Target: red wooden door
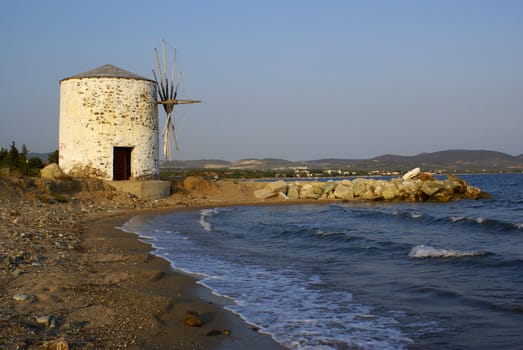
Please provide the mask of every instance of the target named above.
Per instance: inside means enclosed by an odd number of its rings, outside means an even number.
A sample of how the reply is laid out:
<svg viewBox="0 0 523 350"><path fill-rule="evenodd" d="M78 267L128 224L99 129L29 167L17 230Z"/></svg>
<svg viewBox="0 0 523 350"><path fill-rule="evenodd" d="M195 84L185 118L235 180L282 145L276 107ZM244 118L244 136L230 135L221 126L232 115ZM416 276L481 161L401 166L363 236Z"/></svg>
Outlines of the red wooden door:
<svg viewBox="0 0 523 350"><path fill-rule="evenodd" d="M131 155L132 147L114 147L113 164L113 180L128 180L131 175Z"/></svg>

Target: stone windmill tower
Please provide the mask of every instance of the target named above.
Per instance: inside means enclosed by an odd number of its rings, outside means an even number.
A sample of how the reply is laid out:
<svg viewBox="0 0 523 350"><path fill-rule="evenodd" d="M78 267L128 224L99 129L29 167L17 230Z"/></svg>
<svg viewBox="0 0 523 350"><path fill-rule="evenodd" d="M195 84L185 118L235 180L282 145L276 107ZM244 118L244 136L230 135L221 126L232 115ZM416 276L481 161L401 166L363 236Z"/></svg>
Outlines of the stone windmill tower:
<svg viewBox="0 0 523 350"><path fill-rule="evenodd" d="M94 177L106 180L142 180L157 179L159 175L159 133L157 99L157 82L111 65L106 65L60 80L59 163L64 172L73 176Z"/></svg>

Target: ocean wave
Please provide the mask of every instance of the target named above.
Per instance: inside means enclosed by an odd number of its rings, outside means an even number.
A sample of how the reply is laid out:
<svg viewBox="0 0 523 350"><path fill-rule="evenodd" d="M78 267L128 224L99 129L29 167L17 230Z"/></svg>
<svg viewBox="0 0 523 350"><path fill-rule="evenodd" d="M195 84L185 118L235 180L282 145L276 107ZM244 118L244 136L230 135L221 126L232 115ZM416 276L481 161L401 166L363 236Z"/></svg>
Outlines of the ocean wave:
<svg viewBox="0 0 523 350"><path fill-rule="evenodd" d="M154 235L150 226L151 222L149 216L142 215L138 215L133 217L122 225L120 226L116 226L115 228L120 230L124 232L136 234L145 239L153 239Z"/></svg>
<svg viewBox="0 0 523 350"><path fill-rule="evenodd" d="M397 209L389 210L385 208L381 209L375 208L355 208L351 210L355 214L360 217L374 217L378 219L381 218L388 218L392 217L402 219L421 219L430 221L436 219L431 216L421 212L403 208Z"/></svg>
<svg viewBox="0 0 523 350"><path fill-rule="evenodd" d="M486 222L488 219L484 217L474 217L456 216L452 216L448 218L453 222L467 221L473 223L481 224ZM493 220L489 220L493 222L495 221Z"/></svg>
<svg viewBox="0 0 523 350"><path fill-rule="evenodd" d="M465 218L464 216L451 216L449 219L453 222L458 222L466 219Z"/></svg>
<svg viewBox="0 0 523 350"><path fill-rule="evenodd" d="M325 231L320 229L316 229L315 231L314 229L314 235L320 237L326 237L335 236L339 236L340 234L339 232Z"/></svg>
<svg viewBox="0 0 523 350"><path fill-rule="evenodd" d="M200 215L200 220L199 222L201 226L205 231L210 232L212 231L212 227L211 223L206 220L207 218L215 215L219 213L217 209L213 208L214 209L203 209L200 211L201 217Z"/></svg>
<svg viewBox="0 0 523 350"><path fill-rule="evenodd" d="M410 250L409 257L416 258L456 258L465 257L480 256L487 255L487 252L479 251L466 251L450 249L435 248L435 247L423 245L417 245Z"/></svg>
<svg viewBox="0 0 523 350"><path fill-rule="evenodd" d="M516 229L523 229L523 224L519 223L508 222L496 219L493 219L480 216L476 217L462 216L451 216L447 218L453 223L457 223L473 225L480 225L486 227L491 227L497 230L504 231L510 231Z"/></svg>
<svg viewBox="0 0 523 350"><path fill-rule="evenodd" d="M224 307L238 315L249 324L258 326L261 332L271 335L277 342L289 349L322 349L329 350L350 348L367 349L399 349L404 348L413 341L398 329L398 321L392 316L374 313L372 308L353 300L352 294L348 291L329 291L319 287L324 283L319 275L304 276L296 271L284 270L271 271L259 268L252 271L252 266L237 266L234 275L235 283L230 283L230 275L223 280L213 279L203 281L208 288L232 299L234 302ZM258 283L262 277L266 283L262 284ZM243 276L239 280L236 276Z"/></svg>

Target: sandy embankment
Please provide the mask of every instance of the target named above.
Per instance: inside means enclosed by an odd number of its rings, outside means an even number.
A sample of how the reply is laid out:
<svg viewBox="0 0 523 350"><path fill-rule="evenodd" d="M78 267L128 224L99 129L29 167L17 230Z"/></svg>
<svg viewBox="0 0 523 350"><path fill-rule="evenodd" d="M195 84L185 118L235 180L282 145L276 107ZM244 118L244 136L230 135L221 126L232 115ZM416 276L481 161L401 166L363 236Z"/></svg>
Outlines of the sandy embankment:
<svg viewBox="0 0 523 350"><path fill-rule="evenodd" d="M91 190L64 194L55 192L65 185L51 185L40 179L25 181L0 178L0 348L56 348L60 341L72 349L119 348L146 349L280 349L270 337L259 333L236 316L224 310L204 288L197 286L192 278L172 270L168 262L152 255L150 245L139 241L135 235L116 229L133 216L144 212L151 213L236 203L252 203L252 185L225 182L220 185L210 183L206 190L195 195L181 193L161 201L140 201L125 194L108 191L95 184L86 184ZM198 311L203 322L202 327L189 327L184 324L186 310ZM223 335L223 329L231 331L230 335Z"/></svg>

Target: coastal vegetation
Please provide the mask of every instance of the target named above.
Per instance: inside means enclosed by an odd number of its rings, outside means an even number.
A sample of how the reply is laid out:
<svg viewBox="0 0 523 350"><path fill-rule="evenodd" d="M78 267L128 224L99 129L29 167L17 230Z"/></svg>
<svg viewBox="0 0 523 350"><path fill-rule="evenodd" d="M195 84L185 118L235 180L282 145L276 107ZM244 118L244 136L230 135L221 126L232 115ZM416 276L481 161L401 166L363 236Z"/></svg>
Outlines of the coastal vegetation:
<svg viewBox="0 0 523 350"><path fill-rule="evenodd" d="M190 176L201 176L210 179L236 179L240 180L257 179L288 178L295 178L300 177L304 178L311 177L334 177L345 176L348 174L339 174L336 172L327 172L321 169L315 169L307 170L307 172L297 172L292 169L216 169L212 170L206 169L161 169L161 178L166 180ZM368 173L364 171L352 171L349 176L364 176Z"/></svg>
<svg viewBox="0 0 523 350"><path fill-rule="evenodd" d="M43 161L38 157L28 157L29 151L24 143L21 150L18 149L14 140L8 149L4 148L0 148L0 169L2 169L1 175L24 176L32 176L37 175L39 171L43 166Z"/></svg>

